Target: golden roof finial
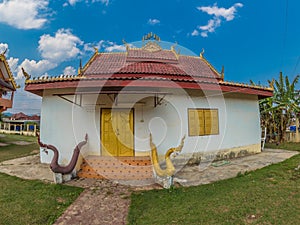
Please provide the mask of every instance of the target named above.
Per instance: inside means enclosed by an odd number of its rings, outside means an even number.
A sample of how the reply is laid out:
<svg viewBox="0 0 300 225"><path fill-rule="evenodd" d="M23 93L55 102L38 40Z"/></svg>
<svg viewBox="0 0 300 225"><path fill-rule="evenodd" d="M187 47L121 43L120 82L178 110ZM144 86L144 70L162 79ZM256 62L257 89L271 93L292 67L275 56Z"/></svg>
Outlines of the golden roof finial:
<svg viewBox="0 0 300 225"><path fill-rule="evenodd" d="M268 81L270 86L270 88L274 90L274 86L275 80L274 78L270 81ZM282 73L282 72L281 71L281 73Z"/></svg>
<svg viewBox="0 0 300 225"><path fill-rule="evenodd" d="M223 64L221 72L221 77L223 81L224 79L224 66Z"/></svg>
<svg viewBox="0 0 300 225"><path fill-rule="evenodd" d="M79 77L82 73L82 59L80 59L78 71L78 72ZM97 49L97 51L98 51L98 50Z"/></svg>
<svg viewBox="0 0 300 225"><path fill-rule="evenodd" d="M30 79L31 77L25 70L22 66L21 70L22 68L22 72L26 80L26 81Z"/></svg>
<svg viewBox="0 0 300 225"><path fill-rule="evenodd" d="M99 53L98 52L99 49L97 47L93 46L95 53Z"/></svg>
<svg viewBox="0 0 300 225"><path fill-rule="evenodd" d="M152 32L151 32L147 34L142 37L142 41L153 39L159 42L160 41L160 37Z"/></svg>
<svg viewBox="0 0 300 225"><path fill-rule="evenodd" d="M127 47L126 48L127 53L128 51L130 47L130 46L123 38L122 40L123 44Z"/></svg>
<svg viewBox="0 0 300 225"><path fill-rule="evenodd" d="M177 45L177 43L178 45L177 40L174 45L171 46L171 51L175 51L176 53L175 48Z"/></svg>
<svg viewBox="0 0 300 225"><path fill-rule="evenodd" d="M202 52L200 54L200 58L203 58L203 55L205 51L203 47L202 49Z"/></svg>

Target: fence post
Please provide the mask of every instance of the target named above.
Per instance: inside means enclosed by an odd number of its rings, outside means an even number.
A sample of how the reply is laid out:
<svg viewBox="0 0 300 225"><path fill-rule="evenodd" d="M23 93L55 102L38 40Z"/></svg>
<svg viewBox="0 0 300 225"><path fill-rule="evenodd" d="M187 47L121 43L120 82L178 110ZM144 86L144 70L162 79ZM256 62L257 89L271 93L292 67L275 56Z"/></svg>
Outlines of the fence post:
<svg viewBox="0 0 300 225"><path fill-rule="evenodd" d="M299 118L296 118L296 129L295 142L300 142L299 132L298 127L299 129Z"/></svg>

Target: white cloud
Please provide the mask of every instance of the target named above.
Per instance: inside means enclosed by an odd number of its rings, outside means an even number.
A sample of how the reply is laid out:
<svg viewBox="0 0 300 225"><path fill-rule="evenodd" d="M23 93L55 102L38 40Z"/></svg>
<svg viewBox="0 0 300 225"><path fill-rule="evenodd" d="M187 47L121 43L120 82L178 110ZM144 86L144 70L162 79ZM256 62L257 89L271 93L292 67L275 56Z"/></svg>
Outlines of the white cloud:
<svg viewBox="0 0 300 225"><path fill-rule="evenodd" d="M110 0L94 0L88 1L90 0L85 0L85 3L89 3L89 2L93 3L100 2L105 5L108 6L110 2ZM68 4L72 6L75 6L78 2L82 2L84 0L69 0L63 4L64 7L68 5Z"/></svg>
<svg viewBox="0 0 300 225"><path fill-rule="evenodd" d="M126 51L126 46L124 45L119 45L115 43L113 44L112 45L105 48L105 51L109 52L118 51Z"/></svg>
<svg viewBox="0 0 300 225"><path fill-rule="evenodd" d="M76 69L75 68L71 66L68 66L64 69L63 74L66 75L75 75L76 73Z"/></svg>
<svg viewBox="0 0 300 225"><path fill-rule="evenodd" d="M222 23L222 19L228 21L230 21L234 19L236 15L237 9L243 7L243 3L236 3L232 6L228 8L221 7L219 8L216 3L212 6L205 6L197 7L198 10L206 13L213 16L213 18L208 21L207 25L197 27L201 32L201 36L204 37L208 37L208 33L216 32L215 31L215 29L219 27ZM199 34L199 32L197 33L198 30L194 30L193 33L195 34ZM191 35L194 36L199 36L197 35Z"/></svg>
<svg viewBox="0 0 300 225"><path fill-rule="evenodd" d="M84 51L88 52L92 52L95 51L95 47L96 48L100 50L105 48L106 47L111 46L109 45L113 44L113 42L102 40L101 40L97 43L88 43L84 44Z"/></svg>
<svg viewBox="0 0 300 225"><path fill-rule="evenodd" d="M55 63L66 61L75 58L80 52L79 45L83 45L83 43L80 39L80 38L72 34L70 30L68 29L59 29L55 34L55 36L50 36L49 34L45 34L41 36L39 42L39 46L38 48L43 58Z"/></svg>
<svg viewBox="0 0 300 225"><path fill-rule="evenodd" d="M7 59L7 61L9 65L11 71L14 75L18 70L18 67L19 59L17 58L9 57L11 58Z"/></svg>
<svg viewBox="0 0 300 225"><path fill-rule="evenodd" d="M156 19L151 19L151 17L148 21L148 24L151 25L155 25L160 23L160 20Z"/></svg>
<svg viewBox="0 0 300 225"><path fill-rule="evenodd" d="M216 18L209 20L207 25L203 26L201 26L197 27L201 30L202 30L201 35L203 37L208 37L208 33L211 33L215 31L215 29L221 25L221 20L219 18Z"/></svg>
<svg viewBox="0 0 300 225"><path fill-rule="evenodd" d="M3 0L0 4L0 22L5 23L11 26L15 27L19 29L38 29L44 26L44 24L48 21L46 17L47 16L44 12L48 10L49 0Z"/></svg>
<svg viewBox="0 0 300 225"><path fill-rule="evenodd" d="M191 34L193 36L198 36L199 35L199 31L195 29Z"/></svg>
<svg viewBox="0 0 300 225"><path fill-rule="evenodd" d="M80 2L80 0L68 0L68 3L73 6L78 2Z"/></svg>
<svg viewBox="0 0 300 225"><path fill-rule="evenodd" d="M226 21L230 21L234 19L235 18L235 14L237 10L238 7L243 7L243 4L239 3L234 4L234 5L227 9L223 7L219 8L215 2L214 6L201 7L197 7L197 9L203 12L205 12L210 15L214 15L216 17L222 17L226 19Z"/></svg>
<svg viewBox="0 0 300 225"><path fill-rule="evenodd" d="M126 46L124 45L119 45L116 43L110 41L104 40L100 40L99 42L95 44L91 43L88 43L84 45L84 51L95 51L94 48L100 49L98 50L100 51L112 52L115 51L126 51ZM127 44L131 47L132 47L132 44Z"/></svg>
<svg viewBox="0 0 300 225"><path fill-rule="evenodd" d="M38 75L46 73L47 71L56 67L57 65L57 64L45 59L38 61L26 59L19 65L16 79L20 79L23 78L23 74L21 68L25 68L23 69L29 74Z"/></svg>
<svg viewBox="0 0 300 225"><path fill-rule="evenodd" d="M0 54L4 52L5 50L6 52L7 50L6 55L8 51L8 44L6 43L0 43Z"/></svg>
<svg viewBox="0 0 300 225"><path fill-rule="evenodd" d="M105 5L106 5L107 7L110 2L110 0L92 0L92 3L99 2L100 2Z"/></svg>

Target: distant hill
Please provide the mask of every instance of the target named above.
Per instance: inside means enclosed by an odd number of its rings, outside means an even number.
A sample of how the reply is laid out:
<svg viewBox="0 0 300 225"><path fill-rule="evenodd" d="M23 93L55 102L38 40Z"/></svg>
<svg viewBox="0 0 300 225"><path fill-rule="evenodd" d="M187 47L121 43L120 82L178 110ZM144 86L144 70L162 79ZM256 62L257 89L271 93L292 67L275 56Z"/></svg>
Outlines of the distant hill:
<svg viewBox="0 0 300 225"><path fill-rule="evenodd" d="M7 112L3 112L2 115L4 117L10 117L14 114Z"/></svg>

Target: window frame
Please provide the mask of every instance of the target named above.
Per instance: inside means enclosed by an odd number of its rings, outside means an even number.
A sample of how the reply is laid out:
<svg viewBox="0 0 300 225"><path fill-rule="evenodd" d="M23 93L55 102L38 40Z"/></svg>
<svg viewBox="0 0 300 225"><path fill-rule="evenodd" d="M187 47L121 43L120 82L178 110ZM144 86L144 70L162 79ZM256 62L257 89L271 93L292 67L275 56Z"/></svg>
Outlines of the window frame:
<svg viewBox="0 0 300 225"><path fill-rule="evenodd" d="M220 131L219 126L219 109L217 108L189 108L187 109L188 125L188 135L192 137L199 136L206 136L215 135L219 135ZM203 121L204 125L202 127L203 130L200 129L201 127L200 120L199 123L199 128L195 128L195 127L192 129L192 125L190 119L191 115L190 114L191 111L197 111L198 115L200 110L203 111ZM216 114L217 122L217 128L215 132L211 132L213 131L212 128L215 124L212 120L210 128L210 132L207 132L206 121L205 112L207 111L211 111L209 112L215 111L217 115ZM199 129L197 132L190 132L194 129ZM210 114L212 118L212 113L210 113Z"/></svg>

